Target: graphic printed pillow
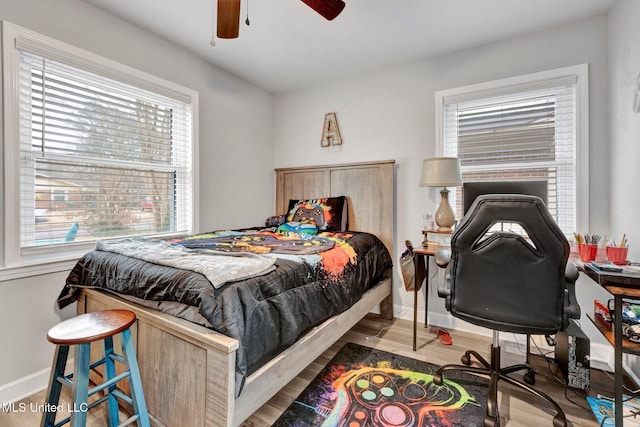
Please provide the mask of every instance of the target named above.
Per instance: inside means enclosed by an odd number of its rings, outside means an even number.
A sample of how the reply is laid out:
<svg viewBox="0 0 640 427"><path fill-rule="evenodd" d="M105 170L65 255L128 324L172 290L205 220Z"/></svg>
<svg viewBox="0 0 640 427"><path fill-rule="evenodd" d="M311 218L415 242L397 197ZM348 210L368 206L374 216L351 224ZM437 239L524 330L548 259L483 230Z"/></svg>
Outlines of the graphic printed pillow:
<svg viewBox="0 0 640 427"><path fill-rule="evenodd" d="M304 200L290 200L287 218L287 222L298 222L310 224L314 224L321 231L346 231L348 216L347 200L345 196L336 197Z"/></svg>

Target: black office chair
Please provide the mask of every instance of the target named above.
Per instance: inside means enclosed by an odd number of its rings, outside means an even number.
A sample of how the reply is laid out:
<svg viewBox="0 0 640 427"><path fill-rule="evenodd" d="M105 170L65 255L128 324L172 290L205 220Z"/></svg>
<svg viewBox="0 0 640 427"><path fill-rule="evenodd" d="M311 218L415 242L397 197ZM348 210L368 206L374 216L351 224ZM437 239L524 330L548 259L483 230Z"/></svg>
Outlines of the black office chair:
<svg viewBox="0 0 640 427"><path fill-rule="evenodd" d="M478 197L453 234L451 241L451 251L439 251L435 256L438 266L447 267L447 278L437 292L444 298L446 307L453 316L477 325L493 329L490 363L475 351L468 350L462 358L463 365L445 365L438 370L434 378L435 384L441 384L448 370L458 370L490 376L485 427L500 426L497 402L498 379L528 391L550 403L557 412L553 419L553 426L567 426L566 417L559 405L547 395L533 388L534 371L526 364L500 368L499 331L531 335L552 335L567 328L570 318L580 318L580 308L575 299L575 283L579 273L573 264L568 263L569 243L540 198L534 196L514 195L486 195ZM507 375L524 369L526 384ZM471 366L471 356L475 357L483 367Z"/></svg>

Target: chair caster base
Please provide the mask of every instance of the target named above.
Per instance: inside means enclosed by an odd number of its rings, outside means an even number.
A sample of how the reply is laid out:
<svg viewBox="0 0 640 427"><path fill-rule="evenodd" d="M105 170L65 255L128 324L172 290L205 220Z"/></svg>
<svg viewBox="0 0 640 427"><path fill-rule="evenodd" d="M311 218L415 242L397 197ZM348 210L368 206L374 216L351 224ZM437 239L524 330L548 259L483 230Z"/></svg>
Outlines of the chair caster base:
<svg viewBox="0 0 640 427"><path fill-rule="evenodd" d="M556 427L567 427L567 425L566 418L560 417L559 415L555 415L553 419L553 426Z"/></svg>
<svg viewBox="0 0 640 427"><path fill-rule="evenodd" d="M532 370L528 370L523 376L523 378L524 382L532 386L535 385L535 372Z"/></svg>
<svg viewBox="0 0 640 427"><path fill-rule="evenodd" d="M489 417L491 416L487 416L484 418L483 427L500 427L500 424L499 417L495 418Z"/></svg>
<svg viewBox="0 0 640 427"><path fill-rule="evenodd" d="M463 354L465 355L461 356L461 360L462 364L466 366L470 366L471 364L471 359L469 355L467 354Z"/></svg>
<svg viewBox="0 0 640 427"><path fill-rule="evenodd" d="M439 386L443 385L444 379L443 381L443 376L440 374L435 374L433 377L433 383L438 386Z"/></svg>

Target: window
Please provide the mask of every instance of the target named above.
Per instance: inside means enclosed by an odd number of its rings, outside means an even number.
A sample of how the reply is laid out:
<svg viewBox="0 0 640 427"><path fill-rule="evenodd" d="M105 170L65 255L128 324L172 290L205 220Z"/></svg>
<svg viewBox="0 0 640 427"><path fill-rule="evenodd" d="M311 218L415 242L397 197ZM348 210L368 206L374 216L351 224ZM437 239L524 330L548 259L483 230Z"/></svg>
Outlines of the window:
<svg viewBox="0 0 640 427"><path fill-rule="evenodd" d="M583 65L440 92L436 94L438 114L438 149L442 155L460 157L463 181L515 181L519 180L546 181L548 185L548 208L567 236L580 229L587 229L587 187L586 172L588 139L587 108L587 67ZM457 217L462 218L461 187L453 195Z"/></svg>
<svg viewBox="0 0 640 427"><path fill-rule="evenodd" d="M193 155L196 145L193 120L196 113L198 93L3 22L4 48L5 74L11 82L4 85L5 108L5 174L8 178L5 188L5 266L20 264L34 258L39 260L71 253L84 243L91 243L98 239L132 236L154 236L190 232L194 226L194 178Z"/></svg>

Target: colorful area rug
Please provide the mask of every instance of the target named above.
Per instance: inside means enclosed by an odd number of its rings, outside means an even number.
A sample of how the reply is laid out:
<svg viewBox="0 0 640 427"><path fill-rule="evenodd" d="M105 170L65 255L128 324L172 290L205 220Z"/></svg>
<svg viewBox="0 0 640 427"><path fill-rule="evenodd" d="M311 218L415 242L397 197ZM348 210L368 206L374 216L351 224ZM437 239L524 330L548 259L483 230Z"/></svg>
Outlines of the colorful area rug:
<svg viewBox="0 0 640 427"><path fill-rule="evenodd" d="M449 372L442 387L432 383L433 375L438 367L429 363L350 343L345 345L273 425L280 427L288 426L303 427L315 426L358 427L372 426L417 427L454 426L475 427L482 425L486 410L487 379L460 372Z"/></svg>

